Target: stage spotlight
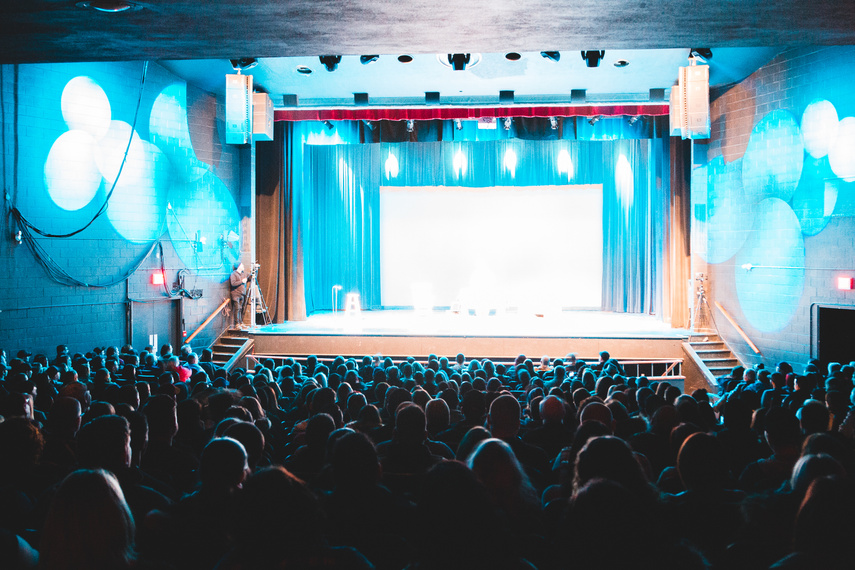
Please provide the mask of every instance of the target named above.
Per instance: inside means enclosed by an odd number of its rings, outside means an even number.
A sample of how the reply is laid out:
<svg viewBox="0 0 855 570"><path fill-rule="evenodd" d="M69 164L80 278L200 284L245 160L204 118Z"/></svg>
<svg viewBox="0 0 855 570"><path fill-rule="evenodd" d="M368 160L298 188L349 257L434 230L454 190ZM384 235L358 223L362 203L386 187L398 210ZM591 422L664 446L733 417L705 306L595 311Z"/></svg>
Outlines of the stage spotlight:
<svg viewBox="0 0 855 570"><path fill-rule="evenodd" d="M539 54L545 58L556 62L560 60L560 51L543 51Z"/></svg>
<svg viewBox="0 0 855 570"><path fill-rule="evenodd" d="M328 72L332 72L336 70L338 65L341 61L342 57L341 55L326 55L324 56L319 56L320 63L324 65Z"/></svg>
<svg viewBox="0 0 855 570"><path fill-rule="evenodd" d="M633 126L640 118L641 117L637 115L628 118L628 122L629 126Z"/></svg>
<svg viewBox="0 0 855 570"><path fill-rule="evenodd" d="M230 59L230 63L235 71L240 72L248 70L254 67L258 64L257 60L254 58L240 58L236 59Z"/></svg>
<svg viewBox="0 0 855 570"><path fill-rule="evenodd" d="M555 117L550 117L549 120L551 130L557 130L558 128L558 119Z"/></svg>
<svg viewBox="0 0 855 570"><path fill-rule="evenodd" d="M583 60L585 60L587 67L591 68L598 67L605 54L605 50L589 50L585 51L581 51L581 56Z"/></svg>
<svg viewBox="0 0 855 570"><path fill-rule="evenodd" d="M699 60L700 63L704 64L708 62L713 56L712 52L710 48L691 48L690 53L690 57Z"/></svg>
<svg viewBox="0 0 855 570"><path fill-rule="evenodd" d="M360 57L360 63L364 65L371 63L372 63L378 60L380 56L378 55L363 55L361 56Z"/></svg>
<svg viewBox="0 0 855 570"><path fill-rule="evenodd" d="M457 71L461 71L465 70L467 64L470 62L471 56L469 53L457 53L455 54L448 54L447 59L453 70Z"/></svg>
<svg viewBox="0 0 855 570"><path fill-rule="evenodd" d="M588 121L589 125L593 126L603 118L602 115L598 115L591 117Z"/></svg>
<svg viewBox="0 0 855 570"><path fill-rule="evenodd" d="M406 127L407 132L409 133L413 133L414 131L414 120L407 120Z"/></svg>
<svg viewBox="0 0 855 570"><path fill-rule="evenodd" d="M455 126L457 130L462 130L462 121L459 119L455 119Z"/></svg>
<svg viewBox="0 0 855 570"><path fill-rule="evenodd" d="M326 128L330 130L332 130L335 128L333 124L328 120L324 120L323 123Z"/></svg>
<svg viewBox="0 0 855 570"><path fill-rule="evenodd" d="M511 129L512 123L513 122L511 117L506 117L503 122L503 127L506 131Z"/></svg>

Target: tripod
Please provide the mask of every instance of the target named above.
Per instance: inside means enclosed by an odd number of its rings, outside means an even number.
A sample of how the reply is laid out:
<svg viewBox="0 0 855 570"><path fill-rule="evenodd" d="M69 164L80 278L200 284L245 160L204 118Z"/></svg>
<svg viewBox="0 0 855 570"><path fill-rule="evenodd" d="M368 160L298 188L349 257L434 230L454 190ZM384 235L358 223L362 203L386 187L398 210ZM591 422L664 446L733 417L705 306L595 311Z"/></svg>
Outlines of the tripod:
<svg viewBox="0 0 855 570"><path fill-rule="evenodd" d="M693 308L690 329L696 333L714 333L716 330L715 323L712 316L712 312L707 300L705 293L704 283L707 279L706 275L702 273L697 273L695 279L698 283L695 303Z"/></svg>
<svg viewBox="0 0 855 570"><path fill-rule="evenodd" d="M256 315L260 312L262 315L262 320L265 325L270 324L271 322L267 305L264 299L257 281L257 274L260 264L256 263L252 263L250 277L249 281L250 285L250 312L252 316L252 325L255 326L256 322Z"/></svg>

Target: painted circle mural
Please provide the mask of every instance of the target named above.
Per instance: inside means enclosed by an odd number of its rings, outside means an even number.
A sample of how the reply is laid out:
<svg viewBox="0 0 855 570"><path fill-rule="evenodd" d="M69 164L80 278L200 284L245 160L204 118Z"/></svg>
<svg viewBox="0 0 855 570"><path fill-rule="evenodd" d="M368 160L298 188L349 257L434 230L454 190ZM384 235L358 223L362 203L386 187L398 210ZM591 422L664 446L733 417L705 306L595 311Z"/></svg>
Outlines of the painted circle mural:
<svg viewBox="0 0 855 570"><path fill-rule="evenodd" d="M789 205L778 198L771 198L759 203L754 226L743 247L737 255L734 269L737 293L742 311L752 326L761 331L772 332L781 330L789 323L798 308L804 288L805 264L804 240L798 218Z"/></svg>
<svg viewBox="0 0 855 570"><path fill-rule="evenodd" d="M785 201L789 201L800 179L803 160L804 147L798 122L793 114L784 110L775 110L765 116L753 129L742 163L742 179L746 197L750 201L759 202L767 198L779 198Z"/></svg>
<svg viewBox="0 0 855 570"><path fill-rule="evenodd" d="M102 178L96 163L96 142L90 133L80 130L71 130L60 135L52 145L44 166L44 180L47 191L56 205L65 210L72 211L81 209L91 201L100 187Z"/></svg>

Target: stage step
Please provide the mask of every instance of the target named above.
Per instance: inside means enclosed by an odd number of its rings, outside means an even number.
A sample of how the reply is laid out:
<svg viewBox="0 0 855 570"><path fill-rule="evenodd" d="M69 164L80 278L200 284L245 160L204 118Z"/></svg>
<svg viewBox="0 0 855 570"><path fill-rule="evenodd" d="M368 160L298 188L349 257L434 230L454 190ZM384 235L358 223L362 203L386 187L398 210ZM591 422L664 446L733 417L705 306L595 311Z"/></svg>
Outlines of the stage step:
<svg viewBox="0 0 855 570"><path fill-rule="evenodd" d="M229 372L236 367L241 357L250 352L254 341L242 331L229 329L225 331L215 342L211 347L213 354L212 361L223 367Z"/></svg>
<svg viewBox="0 0 855 570"><path fill-rule="evenodd" d="M733 368L741 364L740 362L720 336L714 333L697 334L690 335L689 339L689 343L712 375L717 378L728 376Z"/></svg>

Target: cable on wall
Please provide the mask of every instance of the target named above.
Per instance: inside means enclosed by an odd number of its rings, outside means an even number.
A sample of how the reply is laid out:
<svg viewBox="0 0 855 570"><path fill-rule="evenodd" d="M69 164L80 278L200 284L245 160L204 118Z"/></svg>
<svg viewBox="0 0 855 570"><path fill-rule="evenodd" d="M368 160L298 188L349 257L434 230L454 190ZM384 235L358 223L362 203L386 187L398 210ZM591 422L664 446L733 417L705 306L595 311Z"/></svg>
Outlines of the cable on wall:
<svg viewBox="0 0 855 570"><path fill-rule="evenodd" d="M122 174L137 125L138 117L142 99L149 62L145 61L143 67L142 73L140 81L139 92L128 142L125 149L118 171L117 175L105 199L103 204L91 219L82 227L74 231L63 234L52 234L38 228L26 219L17 207L12 207L11 212L17 221L22 231L27 227L26 236L32 232L47 238L68 238L77 235L89 227L101 216L106 212L111 198Z"/></svg>

